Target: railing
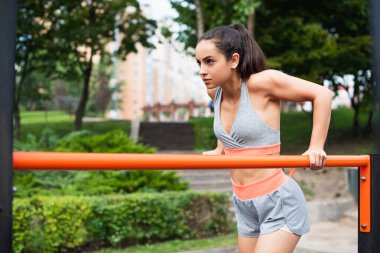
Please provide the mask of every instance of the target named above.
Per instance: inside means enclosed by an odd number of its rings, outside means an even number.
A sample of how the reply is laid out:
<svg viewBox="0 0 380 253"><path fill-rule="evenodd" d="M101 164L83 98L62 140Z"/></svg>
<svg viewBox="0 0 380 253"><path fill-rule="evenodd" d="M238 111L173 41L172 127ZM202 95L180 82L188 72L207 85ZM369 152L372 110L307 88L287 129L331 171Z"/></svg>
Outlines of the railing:
<svg viewBox="0 0 380 253"><path fill-rule="evenodd" d="M204 169L267 168L302 168L309 167L310 161L308 156L285 155L277 156L257 156L243 155L239 156L225 155L205 155L183 154L120 154L98 153L60 153L38 152L15 152L13 155L13 166L15 170L164 170L187 169L191 170ZM379 171L373 168L380 168L380 154L373 154L371 155L359 155L331 156L327 156L325 167L358 167L360 171L359 176L359 220L358 227L359 239L358 248L359 252L380 252L375 249L374 242L380 238L380 221L374 214L380 214L380 183L375 184L376 178L380 179Z"/></svg>

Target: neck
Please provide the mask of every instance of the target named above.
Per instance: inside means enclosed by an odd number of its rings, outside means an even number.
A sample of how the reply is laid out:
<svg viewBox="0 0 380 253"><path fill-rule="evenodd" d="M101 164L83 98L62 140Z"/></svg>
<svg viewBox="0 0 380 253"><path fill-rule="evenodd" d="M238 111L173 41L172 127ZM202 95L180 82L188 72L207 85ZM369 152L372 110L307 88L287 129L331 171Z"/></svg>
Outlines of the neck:
<svg viewBox="0 0 380 253"><path fill-rule="evenodd" d="M224 99L233 100L237 100L240 98L242 81L243 81L241 77L237 75L233 75L229 80L224 83L220 85L222 87L223 91L223 97Z"/></svg>

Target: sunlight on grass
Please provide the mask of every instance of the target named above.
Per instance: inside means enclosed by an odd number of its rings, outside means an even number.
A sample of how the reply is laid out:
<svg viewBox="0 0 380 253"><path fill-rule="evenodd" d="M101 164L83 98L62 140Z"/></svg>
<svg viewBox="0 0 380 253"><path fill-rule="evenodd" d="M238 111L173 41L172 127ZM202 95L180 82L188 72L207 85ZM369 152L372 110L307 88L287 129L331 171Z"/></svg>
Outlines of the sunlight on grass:
<svg viewBox="0 0 380 253"><path fill-rule="evenodd" d="M149 245L131 247L124 249L106 249L98 251L91 253L150 253L154 251L156 253L171 253L183 251L197 250L201 250L217 248L235 246L237 245L237 233L233 233L228 235L217 237L205 239L195 240L177 240L169 241L164 243L160 243Z"/></svg>
<svg viewBox="0 0 380 253"><path fill-rule="evenodd" d="M64 122L71 121L73 120L73 116L66 113L62 111L32 111L30 112L21 112L21 116L22 124L44 123L59 122Z"/></svg>

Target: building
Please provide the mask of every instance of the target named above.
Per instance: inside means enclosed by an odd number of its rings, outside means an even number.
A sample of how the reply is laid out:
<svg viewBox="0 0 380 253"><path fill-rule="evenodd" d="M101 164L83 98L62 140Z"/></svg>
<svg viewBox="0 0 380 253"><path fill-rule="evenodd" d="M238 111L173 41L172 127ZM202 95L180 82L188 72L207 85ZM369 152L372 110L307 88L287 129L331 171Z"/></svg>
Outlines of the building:
<svg viewBox="0 0 380 253"><path fill-rule="evenodd" d="M112 81L113 85L120 84L120 92L113 97L113 100L119 100L119 106L109 113L108 117L120 119L133 120L135 119L156 121L179 120L187 120L190 116L211 115L208 106L210 99L207 94L206 89L198 73L198 67L194 57L186 54L184 49L181 44L175 41L171 42L159 34L152 40L157 49L149 50L139 45L137 47L137 53L132 53L128 55L125 61L118 60L114 62L115 75ZM159 111L154 114L146 115L147 108L159 107ZM191 106L195 107L190 110Z"/></svg>

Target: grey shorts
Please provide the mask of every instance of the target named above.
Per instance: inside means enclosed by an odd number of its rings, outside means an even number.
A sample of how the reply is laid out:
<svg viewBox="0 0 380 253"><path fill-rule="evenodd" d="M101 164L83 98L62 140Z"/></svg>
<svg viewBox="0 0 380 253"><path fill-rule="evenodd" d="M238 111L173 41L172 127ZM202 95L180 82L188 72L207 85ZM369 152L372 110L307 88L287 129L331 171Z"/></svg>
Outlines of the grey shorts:
<svg viewBox="0 0 380 253"><path fill-rule="evenodd" d="M258 236L274 232L287 226L287 227L293 234L302 235L310 232L310 228L305 198L301 189L295 180L290 177L288 177L285 184L272 192L268 194L258 197L244 200L240 199L233 193L232 197L235 209L235 213L236 217L238 234L243 237L258 237Z"/></svg>

